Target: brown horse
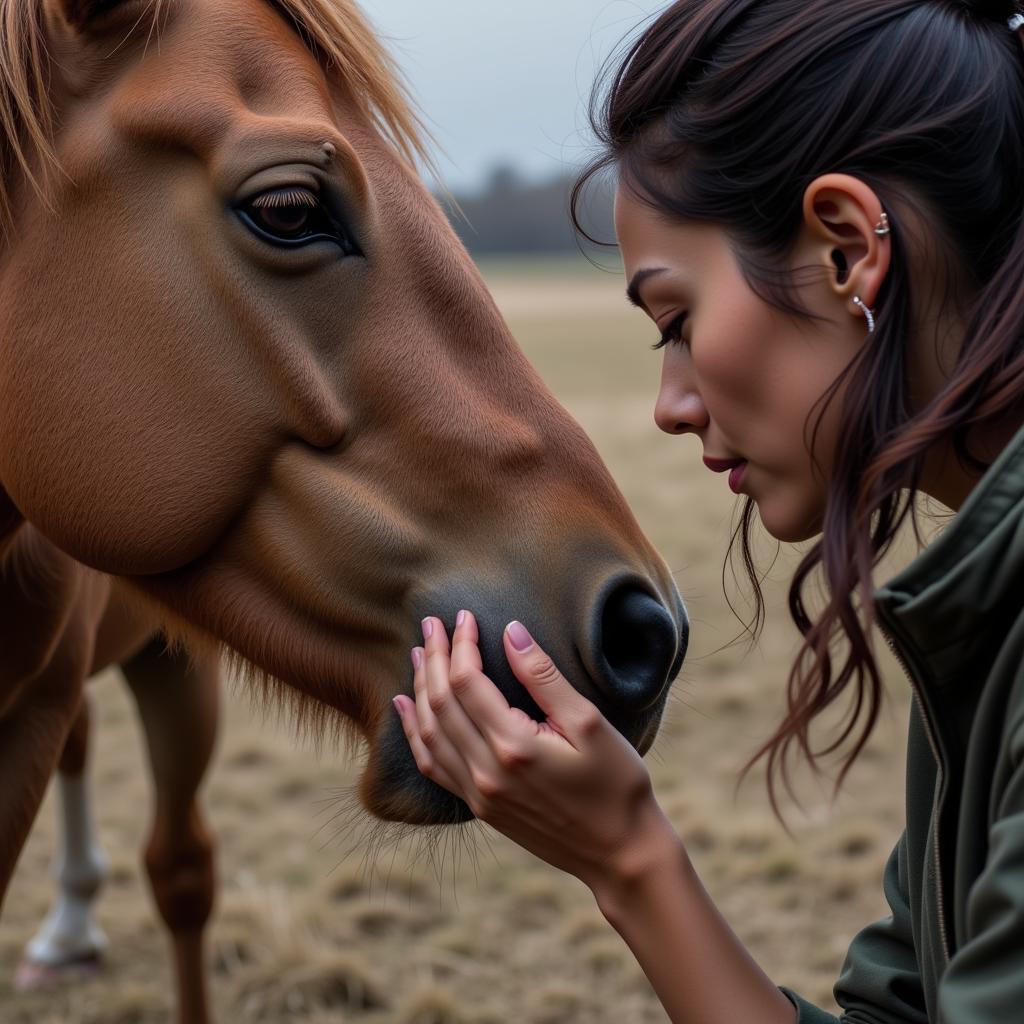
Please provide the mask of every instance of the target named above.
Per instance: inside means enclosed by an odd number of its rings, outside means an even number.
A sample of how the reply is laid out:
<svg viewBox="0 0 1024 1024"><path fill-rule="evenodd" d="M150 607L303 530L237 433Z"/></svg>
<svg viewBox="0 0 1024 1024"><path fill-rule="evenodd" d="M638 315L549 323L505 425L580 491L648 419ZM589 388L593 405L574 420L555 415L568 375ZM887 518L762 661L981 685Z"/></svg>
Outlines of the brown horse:
<svg viewBox="0 0 1024 1024"><path fill-rule="evenodd" d="M223 649L272 697L290 696L309 728L346 727L369 747L360 799L378 817L416 824L466 820L468 808L417 773L389 699L412 685L408 654L422 616L473 608L481 619L486 667L513 704L539 715L503 662L500 636L508 619L523 618L573 681L641 751L649 747L686 644L686 618L668 571L643 536L590 442L542 384L508 333L480 278L412 168L421 143L391 65L350 0L0 0L0 212L7 228L0 259L0 772L0 882L5 886L80 704L84 679L106 664L122 663L140 701L157 787L157 814L146 858L159 908L172 933L181 980L180 1018L193 1024L207 1020L200 965L202 931L212 900L211 843L193 798L210 750L210 676ZM192 655L165 655L160 630Z"/></svg>

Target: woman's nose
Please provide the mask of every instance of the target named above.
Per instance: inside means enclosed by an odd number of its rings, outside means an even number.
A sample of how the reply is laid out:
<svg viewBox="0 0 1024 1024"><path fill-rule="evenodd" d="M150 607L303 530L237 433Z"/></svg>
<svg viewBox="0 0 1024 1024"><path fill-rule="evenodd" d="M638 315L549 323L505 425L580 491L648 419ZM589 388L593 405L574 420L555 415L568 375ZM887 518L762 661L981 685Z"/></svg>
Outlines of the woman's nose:
<svg viewBox="0 0 1024 1024"><path fill-rule="evenodd" d="M659 428L666 433L677 435L704 428L709 422L708 412L699 393L692 387L686 386L677 381L663 381L656 404L654 418Z"/></svg>

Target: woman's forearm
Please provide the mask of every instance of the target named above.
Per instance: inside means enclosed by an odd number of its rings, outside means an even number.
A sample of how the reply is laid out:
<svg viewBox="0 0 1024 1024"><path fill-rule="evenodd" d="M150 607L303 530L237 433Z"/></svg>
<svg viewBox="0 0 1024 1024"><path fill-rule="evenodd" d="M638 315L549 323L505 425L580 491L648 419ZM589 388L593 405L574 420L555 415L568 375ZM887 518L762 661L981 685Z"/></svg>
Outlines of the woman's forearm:
<svg viewBox="0 0 1024 1024"><path fill-rule="evenodd" d="M603 914L630 947L674 1024L794 1024L796 1009L763 972L723 918L699 880L681 841L658 810L660 820L651 825L650 839L628 850L604 879L591 886Z"/></svg>

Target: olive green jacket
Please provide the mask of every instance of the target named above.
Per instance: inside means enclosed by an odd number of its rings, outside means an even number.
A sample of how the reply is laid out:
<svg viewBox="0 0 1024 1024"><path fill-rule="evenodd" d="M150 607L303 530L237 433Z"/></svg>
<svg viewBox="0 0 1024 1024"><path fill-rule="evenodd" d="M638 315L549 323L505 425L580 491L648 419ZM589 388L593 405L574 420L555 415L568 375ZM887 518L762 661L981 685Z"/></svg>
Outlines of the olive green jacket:
<svg viewBox="0 0 1024 1024"><path fill-rule="evenodd" d="M916 698L910 726L906 787L906 829L888 862L883 887L893 915L865 928L853 941L834 993L846 1024L1024 1024L1024 434L1021 430L984 477L945 532L903 572L875 595L880 621L912 683ZM788 991L801 1024L836 1024L838 1019Z"/></svg>

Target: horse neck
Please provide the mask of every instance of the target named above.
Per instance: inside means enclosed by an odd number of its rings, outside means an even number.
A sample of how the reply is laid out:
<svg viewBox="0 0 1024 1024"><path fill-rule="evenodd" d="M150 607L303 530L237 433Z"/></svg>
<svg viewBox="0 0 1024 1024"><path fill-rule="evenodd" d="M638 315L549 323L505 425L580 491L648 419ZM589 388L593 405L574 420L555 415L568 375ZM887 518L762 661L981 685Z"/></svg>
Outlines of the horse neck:
<svg viewBox="0 0 1024 1024"><path fill-rule="evenodd" d="M23 518L14 505L4 488L0 484L0 562L2 562L9 549L13 546L14 539L24 522Z"/></svg>

